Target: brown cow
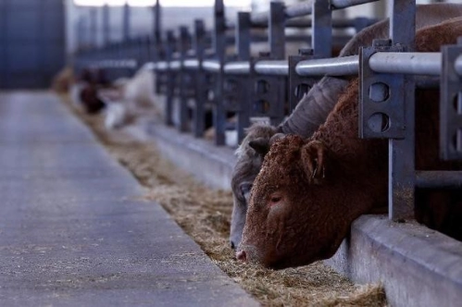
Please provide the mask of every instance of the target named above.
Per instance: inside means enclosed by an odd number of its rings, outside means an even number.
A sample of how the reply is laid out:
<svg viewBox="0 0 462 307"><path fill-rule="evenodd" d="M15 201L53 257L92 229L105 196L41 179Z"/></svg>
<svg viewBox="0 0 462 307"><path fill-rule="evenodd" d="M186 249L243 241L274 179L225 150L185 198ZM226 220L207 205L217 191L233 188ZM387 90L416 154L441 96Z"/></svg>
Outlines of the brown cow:
<svg viewBox="0 0 462 307"><path fill-rule="evenodd" d="M340 98L335 108L326 121L311 138L304 140L299 136L289 135L274 143L265 158L261 170L256 179L252 191L241 243L237 255L238 259L259 262L266 266L279 268L309 264L314 261L331 257L347 234L353 221L359 216L387 203L387 184L388 176L387 165L388 153L386 140L364 140L358 138L358 81L354 80ZM416 168L421 170L450 169L462 169L462 163L441 162L438 157L438 90L427 90L416 93ZM438 51L442 44L456 44L457 37L462 35L462 17L445 23L418 31L416 38L416 50L428 52ZM462 239L461 219L462 191L455 190L445 192L445 210L459 210L459 216L452 220L440 220L426 221L441 229L452 229L451 235ZM417 218L422 217L419 213L442 204L439 190L424 191L416 189L416 197L418 201Z"/></svg>
<svg viewBox="0 0 462 307"><path fill-rule="evenodd" d="M254 154L238 156L238 161L235 166L232 179L233 183L232 188L234 196L233 217L231 223L232 227L230 237L231 247L239 244L245 222L245 216L247 209L248 199L240 197L241 193L239 186L250 187L254 181L248 178L255 178L261 166L260 162L266 153L265 148L269 147L273 135L266 132L272 130L273 134L279 131L285 134L296 134L305 138L311 136L326 119L338 100L340 95L345 89L349 82L344 79L326 76L319 81L299 103L289 118L277 128L271 127L264 129L260 128L251 135L247 136L245 141L241 145L241 150L246 152L253 151ZM451 18L462 16L462 4L439 3L438 4L422 5L417 6L416 17L416 30L430 25L434 25ZM388 38L388 20L383 20L363 30L353 37L341 51L339 56L357 55L359 46L370 46L374 38ZM262 135L258 135L258 131L263 131ZM249 162L245 159L255 159ZM255 148L251 147L256 144Z"/></svg>

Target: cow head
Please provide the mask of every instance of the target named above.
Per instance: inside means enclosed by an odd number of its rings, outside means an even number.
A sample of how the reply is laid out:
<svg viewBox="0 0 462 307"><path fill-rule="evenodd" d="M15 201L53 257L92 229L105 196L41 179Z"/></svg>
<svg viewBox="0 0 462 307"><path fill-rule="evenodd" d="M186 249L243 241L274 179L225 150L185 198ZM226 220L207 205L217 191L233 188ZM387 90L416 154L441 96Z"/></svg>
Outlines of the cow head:
<svg viewBox="0 0 462 307"><path fill-rule="evenodd" d="M241 240L243 228L244 228L247 209L251 189L256 176L260 170L264 157L269 150L271 143L278 139L281 135L276 128L268 125L256 124L248 128L246 137L236 152L237 157L237 161L233 171L231 182L233 195L233 208L231 224L230 243L232 248L237 247Z"/></svg>
<svg viewBox="0 0 462 307"><path fill-rule="evenodd" d="M260 263L267 267L280 268L309 264L314 261L331 257L335 252L348 231L351 223L358 215L354 210L350 210L347 200L347 193L354 193L348 180L340 181L335 178L346 178L342 170L322 143L317 141L303 141L301 137L290 135L276 142L266 156L262 168L255 181L252 190L242 240L237 252L237 259Z"/></svg>

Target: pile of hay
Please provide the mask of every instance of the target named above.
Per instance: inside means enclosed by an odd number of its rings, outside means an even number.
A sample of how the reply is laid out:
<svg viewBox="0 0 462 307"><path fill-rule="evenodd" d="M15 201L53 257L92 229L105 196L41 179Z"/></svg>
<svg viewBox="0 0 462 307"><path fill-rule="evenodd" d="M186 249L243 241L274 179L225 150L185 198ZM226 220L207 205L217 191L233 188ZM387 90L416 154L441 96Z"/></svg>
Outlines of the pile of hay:
<svg viewBox="0 0 462 307"><path fill-rule="evenodd" d="M199 184L186 174L161 157L154 144L140 141L124 131L105 131L102 116L89 116L73 109L79 117L91 127L96 135L120 163L129 169L147 190L146 198L158 202L171 214L174 219L202 248L209 257L225 272L265 306L387 306L384 290L378 285L355 285L320 262L307 266L276 271L236 261L233 251L229 246L228 239L232 205L232 194L228 191L218 191L209 189Z"/></svg>

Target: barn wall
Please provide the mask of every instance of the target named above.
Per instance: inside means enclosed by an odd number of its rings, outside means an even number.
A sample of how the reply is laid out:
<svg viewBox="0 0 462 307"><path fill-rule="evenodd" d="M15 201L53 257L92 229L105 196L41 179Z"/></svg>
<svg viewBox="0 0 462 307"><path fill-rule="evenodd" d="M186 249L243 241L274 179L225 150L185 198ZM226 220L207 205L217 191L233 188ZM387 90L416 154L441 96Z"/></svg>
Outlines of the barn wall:
<svg viewBox="0 0 462 307"><path fill-rule="evenodd" d="M103 7L89 7L75 6L72 0L66 0L66 11L67 16L66 28L67 26L66 34L68 39L67 44L67 50L68 54L72 54L80 44L82 46L94 45L101 46L103 43ZM176 7L162 7L162 31L171 29L178 30L179 26L183 25L192 27L195 19L203 19L208 29L211 29L213 25L213 7L192 7L188 8ZM130 7L130 36L134 37L145 35L151 35L153 30L153 12L151 7ZM122 40L123 26L123 7L119 6L109 7L110 41L118 41ZM226 13L229 18L235 19L237 11L244 9L240 7L226 7ZM91 31L92 10L96 12L96 27L96 31Z"/></svg>
<svg viewBox="0 0 462 307"><path fill-rule="evenodd" d="M0 0L0 89L30 88L44 88L49 86L52 76L63 66L65 55L64 48L65 44L64 31L65 26L63 0L43 0L39 1L21 0Z"/></svg>

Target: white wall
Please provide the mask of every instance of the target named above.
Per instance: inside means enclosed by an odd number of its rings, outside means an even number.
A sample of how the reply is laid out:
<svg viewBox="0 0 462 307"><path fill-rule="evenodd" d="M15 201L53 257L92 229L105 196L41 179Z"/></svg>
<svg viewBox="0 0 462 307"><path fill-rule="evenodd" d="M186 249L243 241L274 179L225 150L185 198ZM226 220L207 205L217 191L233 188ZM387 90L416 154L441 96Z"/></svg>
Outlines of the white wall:
<svg viewBox="0 0 462 307"><path fill-rule="evenodd" d="M204 19L207 28L211 30L213 21L213 7L194 7L190 8L170 7L162 7L161 19L162 23L162 31L170 29L177 30L180 25L184 25L193 27L195 19ZM77 29L78 23L81 18L85 19L85 29L84 44L92 44L92 38L89 31L90 27L90 11L96 7L81 7L73 5L73 0L66 0L67 26L67 52L71 53L77 48ZM148 35L152 33L153 27L153 15L152 8L148 7L131 7L130 20L130 36ZM110 7L110 37L112 41L118 41L122 39L123 15L123 7ZM98 45L102 45L103 40L102 21L103 7L97 7L97 31L96 36ZM231 8L226 8L226 14L228 18L235 18L237 11L241 10L244 8L233 7Z"/></svg>

